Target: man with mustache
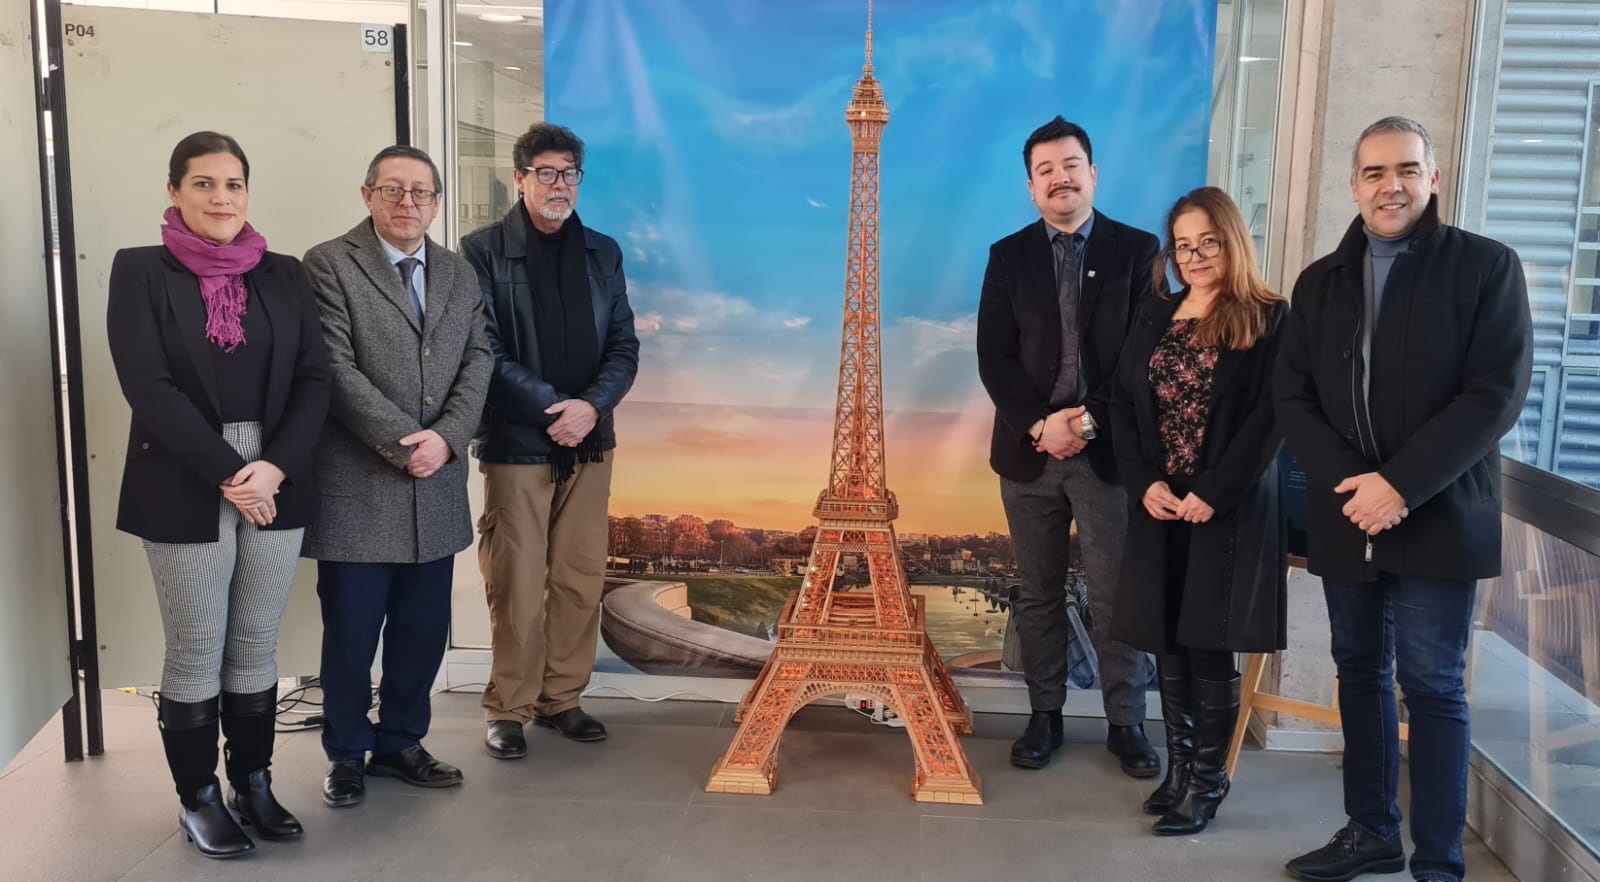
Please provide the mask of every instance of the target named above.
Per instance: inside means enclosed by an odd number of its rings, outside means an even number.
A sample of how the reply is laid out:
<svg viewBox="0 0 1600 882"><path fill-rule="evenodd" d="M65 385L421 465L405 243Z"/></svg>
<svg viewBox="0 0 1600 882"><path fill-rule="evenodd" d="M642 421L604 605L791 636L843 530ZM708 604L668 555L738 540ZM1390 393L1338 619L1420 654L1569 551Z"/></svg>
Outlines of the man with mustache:
<svg viewBox="0 0 1600 882"><path fill-rule="evenodd" d="M473 541L467 487L467 446L480 418L493 361L484 336L481 299L470 265L426 235L444 197L439 171L426 153L408 145L385 148L371 162L361 192L371 215L342 236L312 248L305 257L306 273L316 291L333 372L332 403L316 454L317 520L306 532L302 554L318 561L318 590L324 626L320 677L324 700L323 748L332 765L324 783L324 802L333 807L353 806L364 799L366 774L397 778L412 785L434 788L460 784L462 772L434 758L421 745L431 720L430 693L448 641L454 556ZM370 724L371 670L381 633L383 651L378 723Z"/></svg>
<svg viewBox="0 0 1600 882"><path fill-rule="evenodd" d="M527 755L524 725L531 720L576 742L604 740L606 728L579 706L595 660L608 533L607 505L616 443L613 412L631 386L637 371L639 347L617 242L583 225L574 210L583 173L584 143L568 128L537 122L513 145L514 178L522 197L501 220L464 238L461 251L478 272L494 365L484 420L472 447L485 477L485 509L479 521L479 558L491 613L492 667L482 700L487 722L486 750L497 759L516 759Z"/></svg>
<svg viewBox="0 0 1600 882"><path fill-rule="evenodd" d="M1521 261L1509 247L1440 222L1437 196L1440 177L1432 141L1421 124L1397 115L1374 122L1356 140L1350 188L1359 211L1336 250L1308 267L1297 280L1282 336L1274 386L1276 412L1288 445L1308 475L1308 566L1324 583L1344 736L1344 809L1350 821L1323 847L1288 862L1290 876L1314 882L1341 882L1366 873L1396 873L1406 869L1397 799L1400 758L1395 681L1403 690L1410 723L1409 767L1413 879L1458 882L1465 874L1462 840L1466 820L1470 745L1464 677L1477 582L1501 571L1500 441L1519 417L1530 385L1533 347L1530 308Z"/></svg>
<svg viewBox="0 0 1600 882"><path fill-rule="evenodd" d="M989 463L1000 477L1001 494L1023 582L1014 608L1032 713L1024 733L1011 748L1013 766L1042 769L1061 745L1068 670L1067 554L1074 521L1082 550L1108 733L1106 745L1127 775L1142 778L1158 775L1161 765L1142 728L1152 664L1144 653L1109 637L1127 520L1126 500L1110 440L1109 400L1117 361L1140 305L1152 296L1152 273L1160 245L1154 235L1110 219L1093 208L1097 176L1089 137L1081 127L1058 116L1029 135L1023 148L1028 190L1041 218L991 246L978 312L977 346L980 376L996 408Z"/></svg>

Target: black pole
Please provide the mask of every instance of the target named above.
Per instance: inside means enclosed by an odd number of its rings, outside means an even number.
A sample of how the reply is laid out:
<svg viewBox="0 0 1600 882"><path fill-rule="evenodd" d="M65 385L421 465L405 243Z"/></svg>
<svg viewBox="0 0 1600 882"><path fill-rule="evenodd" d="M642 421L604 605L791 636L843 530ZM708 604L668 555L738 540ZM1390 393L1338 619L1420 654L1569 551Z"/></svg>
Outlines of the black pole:
<svg viewBox="0 0 1600 882"><path fill-rule="evenodd" d="M408 30L405 24L394 24L393 29L393 51L396 133L396 145L412 145L412 136L410 90L410 71L408 47Z"/></svg>
<svg viewBox="0 0 1600 882"><path fill-rule="evenodd" d="M30 3L30 20L34 38L35 74L43 238L46 248L47 297L53 370L52 393L57 443L59 516L62 530L63 580L62 586L67 614L66 648L71 674L71 698L61 707L65 761L81 761L84 757L81 693L78 679L79 661L76 602L72 577L72 526L69 514L70 497L66 456L68 437L64 404L59 379L63 373L62 356L56 343L60 338L60 321L55 302L57 276L54 259L56 235L51 213L54 201L45 112L50 109L49 83L43 71L43 62L48 59L50 72L58 71L61 54L61 26L41 27L38 5Z"/></svg>
<svg viewBox="0 0 1600 882"><path fill-rule="evenodd" d="M73 643L76 666L83 679L81 694L89 756L104 754L103 716L100 689L92 544L83 391L84 384L76 250L62 32L61 0L44 0L45 20L50 57L46 92L54 144L54 186L59 234L59 280L62 293L58 325L64 340L64 371L66 378L66 412L61 422L67 433L65 454L71 469L72 508L77 544L78 639Z"/></svg>

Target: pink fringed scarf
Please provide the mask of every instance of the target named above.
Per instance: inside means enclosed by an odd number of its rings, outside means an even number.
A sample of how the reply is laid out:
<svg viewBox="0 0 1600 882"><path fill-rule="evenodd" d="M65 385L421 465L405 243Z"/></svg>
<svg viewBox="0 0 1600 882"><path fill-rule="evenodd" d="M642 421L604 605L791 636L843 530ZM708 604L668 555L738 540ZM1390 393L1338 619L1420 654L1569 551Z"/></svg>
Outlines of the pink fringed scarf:
<svg viewBox="0 0 1600 882"><path fill-rule="evenodd" d="M168 207L161 232L163 243L179 262L198 278L207 313L206 338L228 353L245 343L242 318L246 310L247 292L243 276L258 265L267 248L266 240L247 223L230 244L220 245L196 235L186 226L177 207Z"/></svg>

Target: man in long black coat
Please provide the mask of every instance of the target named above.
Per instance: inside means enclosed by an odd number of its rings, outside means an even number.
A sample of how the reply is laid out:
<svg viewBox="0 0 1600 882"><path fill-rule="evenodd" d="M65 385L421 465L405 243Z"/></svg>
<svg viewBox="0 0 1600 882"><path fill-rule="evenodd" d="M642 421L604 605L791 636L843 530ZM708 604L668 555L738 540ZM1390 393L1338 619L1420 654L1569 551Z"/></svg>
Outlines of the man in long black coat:
<svg viewBox="0 0 1600 882"><path fill-rule="evenodd" d="M1290 875L1312 881L1405 870L1396 799L1399 763L1396 675L1410 711L1413 877L1436 882L1461 881L1470 743L1463 675L1477 580L1498 575L1501 563L1500 438L1514 426L1529 388L1532 354L1531 318L1524 277L1517 255L1505 245L1441 223L1437 213L1438 172L1432 142L1420 123L1390 116L1368 127L1357 142L1351 184L1360 212L1335 252L1308 266L1295 286L1274 383L1277 412L1287 443L1308 474L1309 569L1324 578L1346 748L1343 768L1347 824L1327 845L1288 863Z"/></svg>

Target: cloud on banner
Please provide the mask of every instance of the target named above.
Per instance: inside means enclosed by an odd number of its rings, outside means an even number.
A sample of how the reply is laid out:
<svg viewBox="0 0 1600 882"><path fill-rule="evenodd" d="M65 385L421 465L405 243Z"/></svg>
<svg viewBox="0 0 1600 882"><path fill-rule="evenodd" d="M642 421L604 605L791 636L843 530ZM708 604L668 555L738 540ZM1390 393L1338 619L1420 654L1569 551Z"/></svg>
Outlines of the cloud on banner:
<svg viewBox="0 0 1600 882"><path fill-rule="evenodd" d="M589 145L579 209L587 222L620 241L643 345L640 380L619 414L620 449L610 508L618 515L689 513L753 528L800 531L825 480L838 365L851 143L842 114L862 65L865 2L771 0L546 0L546 116L575 130ZM902 504L901 530L941 534L1005 531L996 482L986 463L991 406L978 381L974 348L975 313L988 244L1038 217L1027 197L1020 148L1029 131L1058 113L1087 127L1100 171L1098 207L1118 219L1154 230L1176 196L1205 180L1217 4L1203 0L1008 0L886 0L876 3L874 65L891 111L881 151L881 298L889 479Z"/></svg>

